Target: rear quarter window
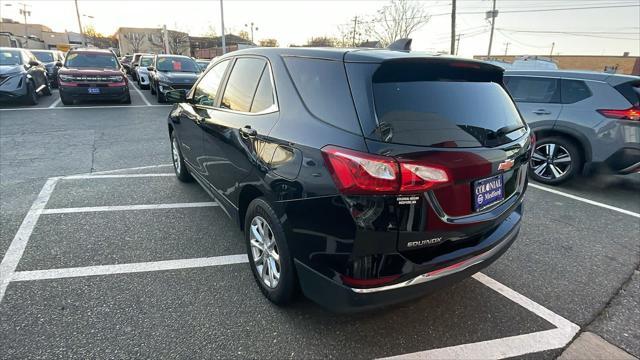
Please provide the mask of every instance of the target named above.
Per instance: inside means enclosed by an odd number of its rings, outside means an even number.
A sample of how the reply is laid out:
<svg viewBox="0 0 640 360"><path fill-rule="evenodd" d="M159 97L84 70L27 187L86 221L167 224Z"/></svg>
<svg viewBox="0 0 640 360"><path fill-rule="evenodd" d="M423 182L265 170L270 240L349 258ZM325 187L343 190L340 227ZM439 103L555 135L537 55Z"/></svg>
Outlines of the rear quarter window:
<svg viewBox="0 0 640 360"><path fill-rule="evenodd" d="M615 86L615 89L627 99L633 106L640 107L640 81L632 81L626 82Z"/></svg>
<svg viewBox="0 0 640 360"><path fill-rule="evenodd" d="M588 86L584 81L578 80L574 80L562 79L561 84L561 98L563 104L572 104L586 99L592 96L592 92L590 90Z"/></svg>
<svg viewBox="0 0 640 360"><path fill-rule="evenodd" d="M285 57L285 63L295 86L304 104L313 116L324 122L350 132L361 134L357 117L354 107L351 93L347 79L344 64L340 61L291 57Z"/></svg>

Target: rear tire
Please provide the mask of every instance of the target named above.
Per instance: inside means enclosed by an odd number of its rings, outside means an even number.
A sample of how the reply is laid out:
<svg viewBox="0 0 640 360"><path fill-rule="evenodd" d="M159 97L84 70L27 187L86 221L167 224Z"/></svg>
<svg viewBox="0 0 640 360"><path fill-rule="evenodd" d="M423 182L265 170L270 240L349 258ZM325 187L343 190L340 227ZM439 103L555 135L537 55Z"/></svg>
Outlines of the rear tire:
<svg viewBox="0 0 640 360"><path fill-rule="evenodd" d="M278 216L268 202L263 198L257 198L250 203L247 209L244 225L245 240L250 267L258 286L265 297L275 304L281 306L291 303L297 293L297 281L293 261L289 251L286 237Z"/></svg>
<svg viewBox="0 0 640 360"><path fill-rule="evenodd" d="M170 139L171 143L172 157L173 165L176 176L180 181L185 182L191 182L193 179L188 171L183 157L181 151L177 137L175 136L175 132L171 132Z"/></svg>
<svg viewBox="0 0 640 360"><path fill-rule="evenodd" d="M35 86L32 81L28 81L27 86L27 93L24 100L27 105L37 105L38 101L38 96L36 92Z"/></svg>
<svg viewBox="0 0 640 360"><path fill-rule="evenodd" d="M529 174L531 178L539 182L550 185L558 185L567 181L574 177L579 172L582 165L582 155L578 147L573 142L562 136L551 136L537 141L534 152L529 164Z"/></svg>
<svg viewBox="0 0 640 360"><path fill-rule="evenodd" d="M131 104L131 99L130 94L131 93L127 92L126 96L122 101L123 104Z"/></svg>
<svg viewBox="0 0 640 360"><path fill-rule="evenodd" d="M158 103L165 103L166 101L166 99L164 95L161 91L157 91L157 99Z"/></svg>
<svg viewBox="0 0 640 360"><path fill-rule="evenodd" d="M150 82L149 88L150 86L150 91L152 95L156 95L156 93L155 89L151 83Z"/></svg>

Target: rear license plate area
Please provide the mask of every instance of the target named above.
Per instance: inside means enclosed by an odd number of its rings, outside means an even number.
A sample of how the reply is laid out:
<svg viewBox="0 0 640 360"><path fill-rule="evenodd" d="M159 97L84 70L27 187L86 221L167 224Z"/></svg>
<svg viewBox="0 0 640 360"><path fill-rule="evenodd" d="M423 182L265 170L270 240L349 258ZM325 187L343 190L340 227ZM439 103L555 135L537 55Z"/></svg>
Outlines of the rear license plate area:
<svg viewBox="0 0 640 360"><path fill-rule="evenodd" d="M95 87L91 87L89 88L88 89L88 93L91 94L100 94L100 88Z"/></svg>
<svg viewBox="0 0 640 360"><path fill-rule="evenodd" d="M480 211L505 199L504 181L503 174L500 174L495 176L483 179L477 180L473 182L473 205L475 211Z"/></svg>

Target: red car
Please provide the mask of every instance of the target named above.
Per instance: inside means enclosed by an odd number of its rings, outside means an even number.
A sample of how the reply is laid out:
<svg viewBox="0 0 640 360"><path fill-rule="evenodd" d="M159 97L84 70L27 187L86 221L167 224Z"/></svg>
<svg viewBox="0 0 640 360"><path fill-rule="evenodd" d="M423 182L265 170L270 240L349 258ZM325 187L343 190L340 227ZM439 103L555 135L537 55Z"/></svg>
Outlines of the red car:
<svg viewBox="0 0 640 360"><path fill-rule="evenodd" d="M76 49L68 52L64 65L60 62L56 65L61 67L58 72L58 78L61 102L66 105L71 105L77 100L110 100L128 104L131 103L128 80L123 67L113 52L108 50L92 49Z"/></svg>

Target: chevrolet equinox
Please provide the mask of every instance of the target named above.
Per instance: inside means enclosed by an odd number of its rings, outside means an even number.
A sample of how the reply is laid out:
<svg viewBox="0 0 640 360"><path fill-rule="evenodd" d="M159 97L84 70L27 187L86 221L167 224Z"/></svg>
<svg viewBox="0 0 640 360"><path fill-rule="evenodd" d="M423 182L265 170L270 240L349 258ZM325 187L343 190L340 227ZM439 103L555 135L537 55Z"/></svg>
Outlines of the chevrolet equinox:
<svg viewBox="0 0 640 360"><path fill-rule="evenodd" d="M502 69L482 62L385 49L372 50L259 48L236 51L216 59L189 91L171 90L166 99L175 103L167 120L175 172L180 181L196 180L243 230L250 267L259 288L268 299L280 305L290 302L298 289L313 301L335 311L368 309L410 299L465 278L490 264L507 250L519 233L523 197L527 184L527 167L534 139L504 87Z"/></svg>

